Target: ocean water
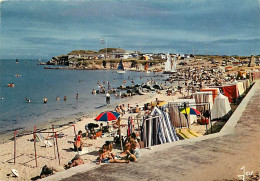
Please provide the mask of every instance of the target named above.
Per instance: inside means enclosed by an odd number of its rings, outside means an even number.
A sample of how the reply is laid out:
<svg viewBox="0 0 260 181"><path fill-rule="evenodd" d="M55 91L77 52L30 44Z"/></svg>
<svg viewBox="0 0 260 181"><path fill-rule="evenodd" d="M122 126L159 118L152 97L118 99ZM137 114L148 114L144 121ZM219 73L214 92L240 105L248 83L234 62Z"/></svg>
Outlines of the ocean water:
<svg viewBox="0 0 260 181"><path fill-rule="evenodd" d="M131 81L133 77L135 84L140 83L140 84L155 75L151 74L146 74L142 72L138 72L128 71L124 74L117 74L116 71L109 70L105 71L97 70L62 70L44 69L45 66L37 65L38 61L36 60L19 60L19 64L12 60L0 60L0 134L11 132L16 129L30 128L42 122L69 117L74 115L87 114L96 110L105 105L105 94L100 94L92 95L92 89L98 89L97 82L109 81L111 88L121 86L124 80L127 80L126 86L132 84ZM111 104L115 103L118 101L111 95ZM44 105L43 100L44 97L48 98L48 103ZM8 83L14 83L16 87L8 87ZM31 103L28 103L25 99L27 98L31 99ZM67 96L67 101L62 100L64 96ZM61 97L59 101L55 100L57 96ZM77 92L79 95L79 99L76 99ZM20 74L20 77L15 76L15 74ZM127 79L129 75L131 79ZM139 76L143 76L142 80ZM161 80L159 76L157 80Z"/></svg>

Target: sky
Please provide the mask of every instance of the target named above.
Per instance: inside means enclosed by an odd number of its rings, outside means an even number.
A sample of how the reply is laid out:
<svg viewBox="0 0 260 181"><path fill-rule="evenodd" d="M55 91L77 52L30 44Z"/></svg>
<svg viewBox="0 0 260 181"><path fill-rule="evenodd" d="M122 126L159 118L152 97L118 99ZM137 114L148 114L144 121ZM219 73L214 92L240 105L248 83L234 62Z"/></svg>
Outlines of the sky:
<svg viewBox="0 0 260 181"><path fill-rule="evenodd" d="M98 50L106 47L121 48L128 50L135 50L148 53L149 52L157 53L161 52L206 54L207 48L207 54L226 55L243 55L260 54L260 0L77 0L5 0L0 1L0 9L1 13L0 28L0 59L15 58L34 58L49 59L54 56L66 54L73 50ZM101 43L101 38L105 39L106 43Z"/></svg>

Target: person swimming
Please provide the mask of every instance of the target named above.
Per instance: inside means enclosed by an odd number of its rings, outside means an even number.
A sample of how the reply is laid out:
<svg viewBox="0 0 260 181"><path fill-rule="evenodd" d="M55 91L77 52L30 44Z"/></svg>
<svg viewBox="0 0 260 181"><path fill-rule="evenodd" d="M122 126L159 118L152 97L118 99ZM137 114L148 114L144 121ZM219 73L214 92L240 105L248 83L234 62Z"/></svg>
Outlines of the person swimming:
<svg viewBox="0 0 260 181"><path fill-rule="evenodd" d="M43 99L43 103L46 104L48 100L46 97Z"/></svg>

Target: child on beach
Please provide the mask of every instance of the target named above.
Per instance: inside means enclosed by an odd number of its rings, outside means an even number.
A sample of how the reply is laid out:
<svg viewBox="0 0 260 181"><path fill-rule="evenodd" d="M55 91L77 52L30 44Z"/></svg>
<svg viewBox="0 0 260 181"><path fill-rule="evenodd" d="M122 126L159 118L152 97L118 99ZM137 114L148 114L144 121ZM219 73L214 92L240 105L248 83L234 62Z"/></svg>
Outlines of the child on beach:
<svg viewBox="0 0 260 181"><path fill-rule="evenodd" d="M121 160L115 159L115 155L108 150L108 146L106 144L104 145L103 145L101 150L99 150L99 162L97 163L98 165L102 163L129 163L129 160Z"/></svg>
<svg viewBox="0 0 260 181"><path fill-rule="evenodd" d="M79 131L74 144L74 150L78 151L82 151L83 149L82 133L82 131L81 130Z"/></svg>

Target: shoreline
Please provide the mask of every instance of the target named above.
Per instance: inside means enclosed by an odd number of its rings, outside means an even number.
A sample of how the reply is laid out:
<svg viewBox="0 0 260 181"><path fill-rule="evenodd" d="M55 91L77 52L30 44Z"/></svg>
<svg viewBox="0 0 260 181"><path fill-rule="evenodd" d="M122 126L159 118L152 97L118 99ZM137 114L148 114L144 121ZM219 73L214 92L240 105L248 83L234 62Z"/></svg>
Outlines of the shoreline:
<svg viewBox="0 0 260 181"><path fill-rule="evenodd" d="M60 128L71 124L75 124L85 118L87 119L92 118L98 115L99 113L113 109L111 110L114 110L117 104L125 104L123 103L127 102L132 99L136 96L146 96L144 95L136 95L129 98L126 98L122 99L116 103L114 103L108 106L104 106L100 108L98 108L87 113L81 114L82 113L70 115L69 117L64 117L56 118L46 121L38 123L35 125L37 129L41 131L51 129L51 125L54 125L59 127ZM17 133L16 137L22 137L27 135L31 135L33 132L33 127L26 127L28 128L20 129L13 129L8 130L8 133L4 133L0 134L0 138L1 138L0 144L8 143L9 142L13 141L15 131L18 131L18 135ZM21 132L18 130L22 130Z"/></svg>
<svg viewBox="0 0 260 181"><path fill-rule="evenodd" d="M66 164L78 153L71 150L73 147L73 142L75 135L72 127L67 127L65 124L61 127L55 128L55 132L59 135L64 135L58 139L61 165L58 164L58 158L54 159L53 147L45 147L43 142L37 142L37 157L38 167L35 166L34 149L33 135L31 134L21 136L16 139L17 150L16 157L16 164L14 164L14 141L9 140L9 142L1 143L0 152L1 152L0 157L2 160L2 164L0 164L0 179L5 180L7 179L7 174L13 169L18 170L19 174L18 180L30 180L35 177L39 176L42 168L46 164L54 167L62 171L63 169L62 165ZM107 136L96 139L84 138L84 142L92 146L83 147L87 149L87 153L82 152L81 156L84 161L85 165L91 164L96 166L95 161L97 157L96 153L105 142L106 141L112 141L113 137L107 135ZM80 121L76 121L75 120L76 116L73 118L66 118L65 122L70 122L75 121L76 132L76 133L80 130L82 130L84 134L86 124L91 123L97 124L101 123L94 120L97 114L106 109L110 110L114 110L116 103L109 107L105 107L105 108L101 110L99 109L84 116L80 116ZM160 99L166 100L170 98L170 100L178 98L174 96L169 97L164 93L162 94L153 94L141 95L133 96L132 98L123 100L116 104L123 104L122 103L133 105L141 105L148 102L154 101L157 96ZM127 124L127 118L131 114L127 112L122 118L122 124ZM53 141L50 134L41 134L52 143ZM113 151L115 154L121 152L121 148L114 148ZM122 127L122 133L126 134L127 127ZM47 129L47 131L53 131L51 130ZM17 178L12 178L15 180ZM55 122L56 124L59 122Z"/></svg>

